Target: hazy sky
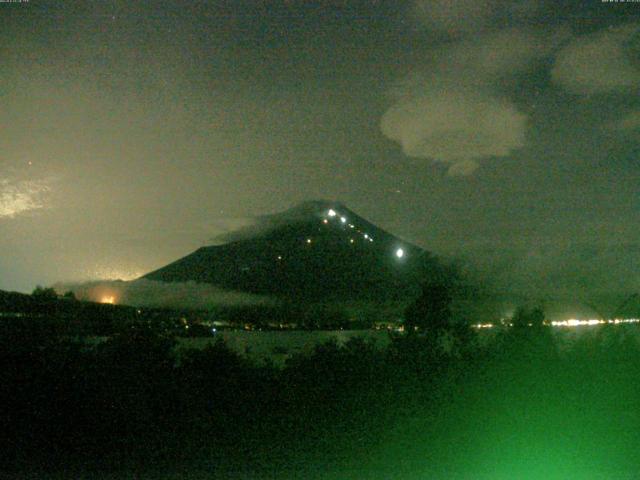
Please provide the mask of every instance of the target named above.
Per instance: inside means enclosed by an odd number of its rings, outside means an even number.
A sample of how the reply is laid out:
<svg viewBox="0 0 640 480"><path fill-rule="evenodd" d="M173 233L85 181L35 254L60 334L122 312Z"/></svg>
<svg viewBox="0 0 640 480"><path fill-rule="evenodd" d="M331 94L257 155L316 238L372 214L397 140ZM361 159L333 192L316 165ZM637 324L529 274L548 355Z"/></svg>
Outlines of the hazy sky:
<svg viewBox="0 0 640 480"><path fill-rule="evenodd" d="M597 281L640 290L640 214L640 3L481 0L347 1L91 1L30 1L26 3L0 3L0 289L29 291L38 283L105 278L133 278L186 254L222 233L247 224L253 216L282 210L306 199L336 199L383 228L436 252L471 252L483 261L513 263L512 251L528 274L544 278L547 267L562 268L571 275L580 261L588 265Z"/></svg>

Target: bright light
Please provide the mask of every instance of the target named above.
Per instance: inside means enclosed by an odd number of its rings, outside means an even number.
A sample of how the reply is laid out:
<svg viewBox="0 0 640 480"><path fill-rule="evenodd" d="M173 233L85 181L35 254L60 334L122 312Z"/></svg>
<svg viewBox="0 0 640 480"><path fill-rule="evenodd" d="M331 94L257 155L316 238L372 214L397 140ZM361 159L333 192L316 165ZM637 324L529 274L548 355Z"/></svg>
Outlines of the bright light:
<svg viewBox="0 0 640 480"><path fill-rule="evenodd" d="M364 236L365 239L368 239L369 238L368 234L365 233Z"/></svg>
<svg viewBox="0 0 640 480"><path fill-rule="evenodd" d="M640 319L632 318L628 319L609 319L605 320L601 319L571 319L560 321L552 321L550 325L557 327L569 327L588 326L592 326L604 324L611 324L615 325L627 323L640 323Z"/></svg>
<svg viewBox="0 0 640 480"><path fill-rule="evenodd" d="M332 209L331 208L328 212L328 216L330 217L334 217L338 214Z"/></svg>
<svg viewBox="0 0 640 480"><path fill-rule="evenodd" d="M323 223L326 224L328 224L328 220L327 219L323 219Z"/></svg>
<svg viewBox="0 0 640 480"><path fill-rule="evenodd" d="M311 244L312 243L312 239L310 238L309 237L306 241L307 244Z"/></svg>
<svg viewBox="0 0 640 480"><path fill-rule="evenodd" d="M550 325L554 327L569 327L592 326L603 325L608 324L612 325L627 324L640 323L640 319L636 318L620 319L621 318L611 319L577 319L573 318L568 320L551 321ZM491 323L480 323L471 325L472 328L480 329L493 328L495 325ZM502 321L503 326L513 327L513 323L506 323ZM527 325L531 326L533 325L529 324Z"/></svg>
<svg viewBox="0 0 640 480"><path fill-rule="evenodd" d="M115 297L113 296L109 296L105 295L100 299L100 303L109 304L115 304Z"/></svg>
<svg viewBox="0 0 640 480"><path fill-rule="evenodd" d="M350 243L354 244L352 243L354 243L354 239L350 239Z"/></svg>
<svg viewBox="0 0 640 480"><path fill-rule="evenodd" d="M340 220L342 224L343 222L343 224L347 222L347 219L345 217L341 217Z"/></svg>
<svg viewBox="0 0 640 480"><path fill-rule="evenodd" d="M395 253L395 254L397 258L401 258L403 257L405 252L404 251L402 248L398 248Z"/></svg>

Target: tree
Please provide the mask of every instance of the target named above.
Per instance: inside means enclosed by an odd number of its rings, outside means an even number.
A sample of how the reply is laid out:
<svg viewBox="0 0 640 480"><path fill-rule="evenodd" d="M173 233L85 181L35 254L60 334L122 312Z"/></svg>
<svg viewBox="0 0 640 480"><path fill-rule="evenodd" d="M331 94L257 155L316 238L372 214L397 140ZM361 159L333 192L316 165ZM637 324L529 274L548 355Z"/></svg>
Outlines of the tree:
<svg viewBox="0 0 640 480"><path fill-rule="evenodd" d="M75 301L77 300L77 298L73 291L69 290L70 291L65 292L63 296L63 298L68 300Z"/></svg>
<svg viewBox="0 0 640 480"><path fill-rule="evenodd" d="M513 327L518 328L532 327L539 328L543 326L545 318L544 310L538 306L531 308L520 306L515 311L512 318L512 323Z"/></svg>
<svg viewBox="0 0 640 480"><path fill-rule="evenodd" d="M32 291L32 296L42 299L51 300L58 298L56 291L52 288L46 288L39 285Z"/></svg>
<svg viewBox="0 0 640 480"><path fill-rule="evenodd" d="M452 297L449 286L443 283L427 283L423 285L421 294L405 311L405 327L410 332L414 331L416 327L421 330L428 331L436 331L449 328L452 315L451 309Z"/></svg>

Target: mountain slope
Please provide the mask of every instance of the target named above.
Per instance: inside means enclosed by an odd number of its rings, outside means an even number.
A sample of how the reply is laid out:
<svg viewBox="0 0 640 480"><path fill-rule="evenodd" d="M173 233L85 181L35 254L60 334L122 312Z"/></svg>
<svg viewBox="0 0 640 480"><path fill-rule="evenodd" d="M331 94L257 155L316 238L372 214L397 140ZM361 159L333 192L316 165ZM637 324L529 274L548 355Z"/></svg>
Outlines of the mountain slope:
<svg viewBox="0 0 640 480"><path fill-rule="evenodd" d="M168 282L196 281L254 293L327 299L351 298L396 298L415 293L420 278L433 260L427 252L396 237L370 223L340 203L317 201L304 203L285 212L260 218L256 225L231 235L230 242L223 245L204 247L143 277L152 280Z"/></svg>

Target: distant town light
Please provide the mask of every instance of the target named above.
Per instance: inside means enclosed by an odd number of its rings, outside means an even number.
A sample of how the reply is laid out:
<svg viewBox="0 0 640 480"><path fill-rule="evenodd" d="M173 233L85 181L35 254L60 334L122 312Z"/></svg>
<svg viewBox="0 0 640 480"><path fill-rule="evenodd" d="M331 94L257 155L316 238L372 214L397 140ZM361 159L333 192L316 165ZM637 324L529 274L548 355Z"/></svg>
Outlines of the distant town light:
<svg viewBox="0 0 640 480"><path fill-rule="evenodd" d="M100 303L109 304L115 304L115 297L113 296L106 295L101 298Z"/></svg>
<svg viewBox="0 0 640 480"><path fill-rule="evenodd" d="M404 251L402 248L398 248L395 253L395 254L397 258L401 258L403 257L405 252Z"/></svg>
<svg viewBox="0 0 640 480"><path fill-rule="evenodd" d="M491 323L483 323L485 324L480 323L478 324L471 325L473 329L474 328L481 329L489 328L493 328L495 326Z"/></svg>
<svg viewBox="0 0 640 480"><path fill-rule="evenodd" d="M571 319L559 321L552 321L551 325L555 327L567 327L590 326L598 325L603 324L613 324L615 325L627 323L640 323L640 319L634 318L627 318L625 319L615 318L613 319L587 319L583 320L577 319Z"/></svg>
<svg viewBox="0 0 640 480"><path fill-rule="evenodd" d="M338 214L333 209L329 209L328 214L329 217L334 217Z"/></svg>

